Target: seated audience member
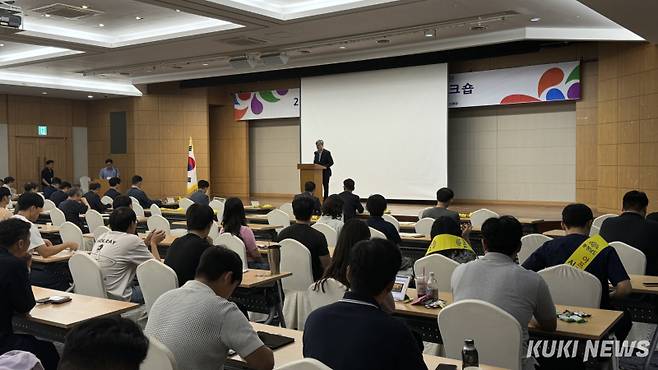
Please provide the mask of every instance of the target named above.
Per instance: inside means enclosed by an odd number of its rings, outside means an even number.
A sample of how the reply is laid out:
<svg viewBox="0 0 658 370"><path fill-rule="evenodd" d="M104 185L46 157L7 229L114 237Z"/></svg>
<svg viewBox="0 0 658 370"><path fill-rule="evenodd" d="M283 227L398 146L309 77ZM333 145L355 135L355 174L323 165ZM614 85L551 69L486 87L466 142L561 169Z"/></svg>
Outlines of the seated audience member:
<svg viewBox="0 0 658 370"><path fill-rule="evenodd" d="M288 238L296 240L305 246L311 252L311 261L314 281L319 280L323 275L325 270L331 261L329 254L327 242L325 237L321 232L316 230L311 227L311 217L313 212L314 200L309 197L302 196L293 200L292 205L296 220L296 223L283 229L274 240L278 242Z"/></svg>
<svg viewBox="0 0 658 370"><path fill-rule="evenodd" d="M606 219L601 226L600 235L608 242L620 241L640 250L646 255L646 275L658 276L658 223L645 219L649 202L647 195L643 192L634 190L626 193L623 198L622 212L621 216Z"/></svg>
<svg viewBox="0 0 658 370"><path fill-rule="evenodd" d="M67 335L58 370L85 370L89 369L100 370L139 370L148 353L149 341L138 325L131 320L119 317L108 317L106 318L97 318L86 321L74 327Z"/></svg>
<svg viewBox="0 0 658 370"><path fill-rule="evenodd" d="M563 264L569 264L576 268L583 269L598 278L602 287L601 302L600 307L604 309L611 309L610 300L624 297L630 294L632 289L630 279L615 249L608 246L607 241L603 240L607 244L599 249L594 258L581 267L574 263L568 263L577 256L578 251L588 248L588 241L592 240L589 235L593 219L593 214L590 208L583 204L571 204L564 208L562 214L562 226L566 232L566 236L556 238L545 243L532 254L528 258L523 264L524 268L534 271L539 271L548 267ZM631 324L629 317L626 313L613 329L619 341L625 339L630 330ZM609 283L613 285L609 290Z"/></svg>
<svg viewBox="0 0 658 370"><path fill-rule="evenodd" d="M208 194L207 194L210 186L209 182L205 180L199 180L197 186L198 190L189 195L189 199L198 204L205 205L209 205L210 200Z"/></svg>
<svg viewBox="0 0 658 370"><path fill-rule="evenodd" d="M140 204L144 209L148 209L152 204L157 204L159 207L161 204L161 202L157 200L151 200L147 195L141 188L142 183L143 179L140 175L136 175L132 177L132 187L128 190L127 195L136 198Z"/></svg>
<svg viewBox="0 0 658 370"><path fill-rule="evenodd" d="M243 241L247 254L249 268L260 268L262 269L269 268L261 257L258 249L253 231L247 225L245 211L242 201L238 198L230 198L225 201L222 225L219 233L229 233L237 237Z"/></svg>
<svg viewBox="0 0 658 370"><path fill-rule="evenodd" d="M459 213L449 210L448 208L451 204L454 197L454 192L450 189L445 187L438 190L436 194L437 202L436 206L432 208L428 209L424 211L421 218L431 218L436 219L443 216L449 217L454 219L459 225L460 219Z"/></svg>
<svg viewBox="0 0 658 370"><path fill-rule="evenodd" d="M483 257L457 267L453 273L451 281L454 302L470 299L476 299L485 301L498 307L515 317L522 329L522 355L523 369L533 369L536 362L532 357L526 358L529 335L528 330L528 324L534 317L540 329L551 332L556 330L556 310L547 285L540 275L535 272L527 270L515 263L513 259L521 248L522 226L518 220L510 216L503 216L489 219L482 225L483 247L486 253Z"/></svg>
<svg viewBox="0 0 658 370"><path fill-rule="evenodd" d="M89 191L84 194L84 199L85 198L90 208L97 211L97 212L101 213L105 212L108 208L108 206L104 205L101 201L100 191L101 185L95 182L89 183Z"/></svg>
<svg viewBox="0 0 658 370"><path fill-rule="evenodd" d="M107 196L113 199L113 201L117 197L121 195L121 192L119 191L119 187L121 183L121 179L117 177L112 177L108 182L110 188L105 192L104 196Z"/></svg>
<svg viewBox="0 0 658 370"><path fill-rule="evenodd" d="M177 273L179 286L184 285L188 280L193 280L202 254L211 245L207 238L212 227L214 227L214 212L209 206L198 204L193 204L186 210L187 234L176 239L168 249L164 263L173 269Z"/></svg>
<svg viewBox="0 0 658 370"><path fill-rule="evenodd" d="M136 234L137 220L133 209L122 207L114 210L110 216L109 223L112 231L104 234L95 242L90 255L99 262L101 267L107 292L110 298L138 303L145 303L140 287L132 285L136 274L137 265L154 258L161 260L158 251L158 245L165 237L165 233L159 230L150 233L144 241ZM147 243L151 247L147 249Z"/></svg>
<svg viewBox="0 0 658 370"><path fill-rule="evenodd" d="M36 183L32 182L27 182L24 186L24 192L38 192L38 186Z"/></svg>
<svg viewBox="0 0 658 370"><path fill-rule="evenodd" d="M11 197L14 197L17 193L15 187L14 189L15 183L15 178L14 178L10 176L4 178L2 187L6 188L10 191L11 195Z"/></svg>
<svg viewBox="0 0 658 370"><path fill-rule="evenodd" d="M303 335L303 356L316 359L335 370L367 370L371 369L386 370L404 370L427 369L418 343L407 327L401 321L394 319L384 307L390 303L390 297L395 278L401 265L401 253L397 246L388 240L374 239L359 242L352 247L347 275L349 281L350 289L340 301L318 309L311 313L306 322Z"/></svg>
<svg viewBox="0 0 658 370"><path fill-rule="evenodd" d="M68 182L64 181L59 184L58 188L55 192L51 194L49 199L54 203L56 207L58 207L60 203L67 199L68 197L68 192L72 187L72 185ZM53 180L53 184L55 185L55 180Z"/></svg>
<svg viewBox="0 0 658 370"><path fill-rule="evenodd" d="M236 252L220 246L211 246L205 250L201 257L195 279L187 282L181 287L167 292L160 296L151 308L145 332L159 340L173 353L179 369L210 370L223 369L229 349L235 350L246 362L250 369L269 370L275 365L272 351L264 345L245 316L234 303L228 300L242 280L242 262Z"/></svg>
<svg viewBox="0 0 658 370"><path fill-rule="evenodd" d="M4 187L0 187L0 221L3 221L13 216L12 212L7 208L11 200L11 195L10 190Z"/></svg>
<svg viewBox="0 0 658 370"><path fill-rule="evenodd" d="M59 359L59 355L53 344L36 339L34 336L14 333L12 323L13 314L27 314L36 304L29 278L31 261L28 251L30 247L31 223L16 218L0 222L0 293L2 297L0 305L0 353L17 350L30 352L37 356L46 370L56 370Z"/></svg>
<svg viewBox="0 0 658 370"><path fill-rule="evenodd" d="M130 197L126 195L120 195L115 198L114 197L113 205L113 209L117 209L123 207L127 207L132 209L132 201Z"/></svg>
<svg viewBox="0 0 658 370"><path fill-rule="evenodd" d="M340 235L344 223L342 220L343 204L343 200L339 195L333 194L328 197L325 201L322 207L322 215L317 222L329 225Z"/></svg>
<svg viewBox="0 0 658 370"><path fill-rule="evenodd" d="M58 207L64 214L67 221L72 223L79 227L84 234L90 232L82 221L80 216L86 213L89 208L89 204L86 199L82 197L82 193L80 189L76 187L72 187L67 193L68 198L60 203Z"/></svg>
<svg viewBox="0 0 658 370"><path fill-rule="evenodd" d="M52 182L48 185L43 185L43 194L46 199L50 199L50 196L58 190L61 184L61 179L57 177L52 177Z"/></svg>
<svg viewBox="0 0 658 370"><path fill-rule="evenodd" d="M327 279L332 278L348 288L350 285L348 277L347 270L351 253L354 246L358 242L370 239L370 230L368 226L364 221L357 219L351 219L344 224L343 228L343 232L339 235L332 259L323 276L320 280L315 283L314 288L315 291L321 290L324 291L324 285Z"/></svg>
<svg viewBox="0 0 658 370"><path fill-rule="evenodd" d="M359 196L352 194L355 188L355 184L354 180L349 178L343 181L344 191L339 195L343 201L343 221L346 222L350 219L356 217L357 212L360 214L364 212L363 204L362 206Z"/></svg>
<svg viewBox="0 0 658 370"><path fill-rule="evenodd" d="M316 187L315 183L311 181L307 181L304 186L305 191L295 196L294 199L296 199L299 197L308 197L314 200L313 209L313 214L318 216L321 212L321 203L318 197L317 197L312 193L315 191Z"/></svg>
<svg viewBox="0 0 658 370"><path fill-rule="evenodd" d="M400 235L394 225L386 221L382 217L387 207L387 201L381 194L376 194L369 197L366 203L366 208L370 214L370 216L367 221L369 226L383 233L387 238L389 240L399 245L401 241Z"/></svg>
<svg viewBox="0 0 658 370"><path fill-rule="evenodd" d="M476 254L471 247L466 238L462 237L462 231L458 223L452 217L446 216L439 216L434 222L432 226L431 233L432 242L428 248L426 255L438 253L459 263L465 263L476 259Z"/></svg>

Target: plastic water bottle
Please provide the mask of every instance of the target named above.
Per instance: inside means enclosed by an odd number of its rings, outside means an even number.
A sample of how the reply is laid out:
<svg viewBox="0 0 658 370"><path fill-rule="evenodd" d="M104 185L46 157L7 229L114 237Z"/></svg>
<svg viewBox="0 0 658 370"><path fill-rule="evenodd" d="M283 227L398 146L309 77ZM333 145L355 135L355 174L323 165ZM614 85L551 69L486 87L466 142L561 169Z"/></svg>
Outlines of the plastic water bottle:
<svg viewBox="0 0 658 370"><path fill-rule="evenodd" d="M427 294L429 294L432 298L433 299L438 299L439 297L439 293L438 282L436 278L435 277L434 272L430 272L429 277L427 283Z"/></svg>
<svg viewBox="0 0 658 370"><path fill-rule="evenodd" d="M465 343L462 352L462 370L472 370L479 369L479 358L477 350L475 347L474 340L470 339L465 339Z"/></svg>

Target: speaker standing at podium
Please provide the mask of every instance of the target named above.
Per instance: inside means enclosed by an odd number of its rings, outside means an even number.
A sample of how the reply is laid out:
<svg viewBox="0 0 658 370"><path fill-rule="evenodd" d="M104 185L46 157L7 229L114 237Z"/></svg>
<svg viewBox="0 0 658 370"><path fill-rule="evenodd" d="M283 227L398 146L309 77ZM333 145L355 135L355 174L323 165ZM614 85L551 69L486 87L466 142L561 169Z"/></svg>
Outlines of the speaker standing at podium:
<svg viewBox="0 0 658 370"><path fill-rule="evenodd" d="M316 140L316 146L317 150L314 154L314 164L318 164L327 168L323 170L323 189L324 199L328 198L329 194L329 182L332 172L331 167L334 163L333 159L329 150L324 149L324 144L323 140Z"/></svg>

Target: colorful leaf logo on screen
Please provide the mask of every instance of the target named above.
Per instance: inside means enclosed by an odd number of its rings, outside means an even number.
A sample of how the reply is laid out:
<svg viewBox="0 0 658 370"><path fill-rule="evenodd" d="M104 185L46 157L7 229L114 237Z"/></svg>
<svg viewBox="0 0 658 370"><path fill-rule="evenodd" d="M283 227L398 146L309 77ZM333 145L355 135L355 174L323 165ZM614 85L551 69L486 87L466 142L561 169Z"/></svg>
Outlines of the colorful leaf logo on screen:
<svg viewBox="0 0 658 370"><path fill-rule="evenodd" d="M268 103L277 103L280 99L280 98L288 93L288 89L278 89L274 90L270 90L255 92L246 92L233 94L234 106L234 112L235 120L241 120L249 111L254 115L259 115L264 112Z"/></svg>
<svg viewBox="0 0 658 370"><path fill-rule="evenodd" d="M580 99L581 95L580 72L580 66L576 66L568 75L565 81L565 72L560 68L554 67L547 70L543 73L538 82L536 97L523 94L512 94L505 97L501 100L501 104L509 104L526 103L546 101L556 101Z"/></svg>

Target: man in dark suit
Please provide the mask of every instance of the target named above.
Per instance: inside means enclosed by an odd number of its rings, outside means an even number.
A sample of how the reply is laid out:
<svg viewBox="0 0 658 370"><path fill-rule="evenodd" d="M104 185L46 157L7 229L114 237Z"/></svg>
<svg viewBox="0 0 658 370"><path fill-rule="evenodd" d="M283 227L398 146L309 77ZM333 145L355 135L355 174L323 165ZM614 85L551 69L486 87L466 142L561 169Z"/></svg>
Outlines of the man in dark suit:
<svg viewBox="0 0 658 370"><path fill-rule="evenodd" d="M353 194L355 187L355 183L353 179L347 178L343 183L344 187L344 191L338 195L343 199L343 221L345 222L350 219L356 217L357 211L359 214L364 212L363 206L358 195Z"/></svg>
<svg viewBox="0 0 658 370"><path fill-rule="evenodd" d="M101 202L101 198L99 194L101 186L99 183L93 182L89 184L89 191L83 195L85 199L86 199L88 203L90 208L97 211L101 213L105 212L109 207L105 205Z"/></svg>
<svg viewBox="0 0 658 370"><path fill-rule="evenodd" d="M316 140L316 146L317 150L314 154L314 164L318 164L326 167L323 171L323 189L324 199L328 198L329 194L329 181L332 174L331 167L334 163L333 159L329 150L324 149L324 144L323 140Z"/></svg>
<svg viewBox="0 0 658 370"><path fill-rule="evenodd" d="M312 198L314 202L313 213L315 215L320 215L322 210L322 204L318 198L314 194L315 189L317 184L311 181L307 181L304 186L305 190L302 193L295 195L294 199L301 197L307 197Z"/></svg>
<svg viewBox="0 0 658 370"><path fill-rule="evenodd" d="M109 184L110 188L105 192L104 196L108 196L114 200L116 197L121 195L121 193L118 189L121 183L121 182L120 178L116 177L114 177L109 180Z"/></svg>
<svg viewBox="0 0 658 370"><path fill-rule="evenodd" d="M58 189L50 195L49 199L57 206L68 198L68 194L67 193L72 187L72 186L69 182L63 181L58 185ZM56 180L53 180L54 185L56 182Z"/></svg>
<svg viewBox="0 0 658 370"><path fill-rule="evenodd" d="M623 198L623 212L620 216L606 219L601 226L600 234L607 242L620 241L640 250L645 254L647 262L646 265L646 275L658 276L658 223L645 219L646 214L649 201L647 195L643 192L634 190L626 193Z"/></svg>
<svg viewBox="0 0 658 370"><path fill-rule="evenodd" d="M135 198L144 209L148 209L153 204L161 205L161 202L157 200L151 200L147 195L141 188L141 186L143 179L140 175L136 175L132 177L132 187L128 190L127 195Z"/></svg>

